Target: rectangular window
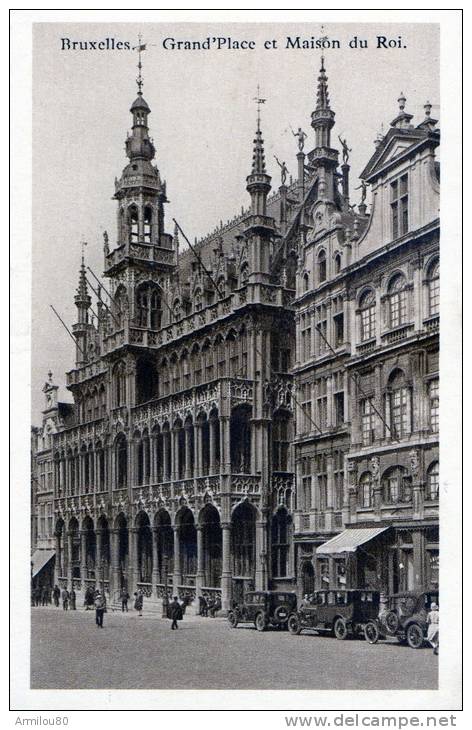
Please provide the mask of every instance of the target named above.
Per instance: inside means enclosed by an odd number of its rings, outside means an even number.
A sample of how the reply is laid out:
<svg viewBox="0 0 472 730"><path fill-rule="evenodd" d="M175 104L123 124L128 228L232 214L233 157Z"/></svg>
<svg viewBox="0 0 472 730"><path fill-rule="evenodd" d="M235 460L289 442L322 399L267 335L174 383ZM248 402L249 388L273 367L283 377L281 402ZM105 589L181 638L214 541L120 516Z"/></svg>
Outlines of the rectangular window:
<svg viewBox="0 0 472 730"><path fill-rule="evenodd" d="M302 509L305 511L309 511L312 506L311 492L312 488L312 480L311 476L306 476L302 478Z"/></svg>
<svg viewBox="0 0 472 730"><path fill-rule="evenodd" d="M318 312L318 322L317 326L318 332L318 354L321 355L325 353L328 349L327 342L327 326L326 311L326 307L322 306Z"/></svg>
<svg viewBox="0 0 472 730"><path fill-rule="evenodd" d="M301 385L301 403L302 409L301 422L302 432L308 432L312 429L311 422L311 408L312 404L311 397L311 383L306 383Z"/></svg>
<svg viewBox="0 0 472 730"><path fill-rule="evenodd" d="M324 397L318 398L317 401L318 421L318 425L321 430L325 430L327 427L327 398L325 395Z"/></svg>
<svg viewBox="0 0 472 730"><path fill-rule="evenodd" d="M394 239L407 233L409 228L408 211L408 174L404 174L400 179L391 183L391 202L392 224L392 238Z"/></svg>
<svg viewBox="0 0 472 730"><path fill-rule="evenodd" d="M376 331L376 324L375 319L376 309L374 304L365 308L361 310L361 337L362 341L368 340L375 337Z"/></svg>
<svg viewBox="0 0 472 730"><path fill-rule="evenodd" d="M334 394L335 425L338 427L344 423L344 392L338 392Z"/></svg>
<svg viewBox="0 0 472 730"><path fill-rule="evenodd" d="M360 405L361 419L362 441L363 445L368 445L372 444L375 438L375 418L374 420L375 412L373 406L373 396L362 400Z"/></svg>
<svg viewBox="0 0 472 730"><path fill-rule="evenodd" d="M339 347L343 345L344 341L344 317L343 312L334 316L334 327L335 347Z"/></svg>
<svg viewBox="0 0 472 730"><path fill-rule="evenodd" d="M429 382L429 393L430 415L430 428L433 433L437 433L439 430L439 381L440 380L436 379Z"/></svg>
<svg viewBox="0 0 472 730"><path fill-rule="evenodd" d="M391 399L391 425L395 435L398 436L403 436L409 433L410 431L408 420L408 403L409 393L407 388L398 388L393 391Z"/></svg>

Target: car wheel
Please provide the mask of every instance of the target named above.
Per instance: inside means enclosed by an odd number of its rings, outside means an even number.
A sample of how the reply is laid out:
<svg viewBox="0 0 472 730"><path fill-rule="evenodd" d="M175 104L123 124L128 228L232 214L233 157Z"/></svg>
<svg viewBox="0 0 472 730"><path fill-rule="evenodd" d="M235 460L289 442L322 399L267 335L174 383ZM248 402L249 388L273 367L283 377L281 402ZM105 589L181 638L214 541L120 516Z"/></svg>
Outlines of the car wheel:
<svg viewBox="0 0 472 730"><path fill-rule="evenodd" d="M341 640L345 640L348 635L348 629L345 621L341 618L336 618L333 629L336 639Z"/></svg>
<svg viewBox="0 0 472 730"><path fill-rule="evenodd" d="M233 612L230 612L228 616L228 624L229 622L231 628L236 628L238 624L238 619L237 615Z"/></svg>
<svg viewBox="0 0 472 730"><path fill-rule="evenodd" d="M291 615L288 620L288 630L290 634L295 635L299 635L301 632L301 627L300 622L297 616L295 615Z"/></svg>
<svg viewBox="0 0 472 730"><path fill-rule="evenodd" d="M266 630L267 626L267 622L265 617L263 613L259 613L256 617L255 622L256 629L261 632Z"/></svg>
<svg viewBox="0 0 472 730"><path fill-rule="evenodd" d="M380 637L380 633L377 625L374 621L369 621L364 628L364 635L366 640L369 644L373 644L377 643Z"/></svg>
<svg viewBox="0 0 472 730"><path fill-rule="evenodd" d="M395 635L399 628L399 619L397 614L393 611L388 611L383 620L388 634Z"/></svg>
<svg viewBox="0 0 472 730"><path fill-rule="evenodd" d="M408 626L406 634L406 639L409 647L414 649L418 649L422 647L424 639L423 632L421 628L418 624L413 623Z"/></svg>

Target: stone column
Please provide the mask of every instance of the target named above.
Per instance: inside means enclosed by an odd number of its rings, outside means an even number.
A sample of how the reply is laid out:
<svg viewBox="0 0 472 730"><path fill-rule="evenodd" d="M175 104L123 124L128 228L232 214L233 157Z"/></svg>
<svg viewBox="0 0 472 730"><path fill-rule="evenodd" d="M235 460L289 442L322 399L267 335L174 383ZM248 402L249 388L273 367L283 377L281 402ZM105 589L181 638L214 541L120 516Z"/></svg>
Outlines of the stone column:
<svg viewBox="0 0 472 730"><path fill-rule="evenodd" d="M255 572L255 586L256 590L267 590L268 582L267 568L268 566L268 555L266 535L266 522L261 520L256 522L255 558L256 569Z"/></svg>
<svg viewBox="0 0 472 730"><path fill-rule="evenodd" d="M110 579L110 601L113 597L113 593L119 591L121 587L120 583L119 572L119 529L114 528L110 530L110 560L111 564Z"/></svg>
<svg viewBox="0 0 472 730"><path fill-rule="evenodd" d="M96 544L95 567L95 578L99 588L101 588L102 575L104 571L102 573L102 557L103 559L102 549L103 529L96 529Z"/></svg>
<svg viewBox="0 0 472 730"><path fill-rule="evenodd" d="M72 566L72 562L73 548L72 550L73 542L73 533L68 531L67 536L67 583L69 590L72 586L72 579L73 575Z"/></svg>
<svg viewBox="0 0 472 730"><path fill-rule="evenodd" d="M168 480L169 467L168 460L168 456L169 432L165 430L162 435L163 453L163 480L164 482Z"/></svg>
<svg viewBox="0 0 472 730"><path fill-rule="evenodd" d="M55 547L56 551L55 570L55 584L59 583L58 582L58 577L63 575L63 547L61 537L65 535L64 529L60 535L55 533Z"/></svg>
<svg viewBox="0 0 472 730"><path fill-rule="evenodd" d="M222 533L222 573L221 580L222 602L222 611L227 613L231 606L232 590L231 550L231 523L221 523Z"/></svg>
<svg viewBox="0 0 472 730"><path fill-rule="evenodd" d="M209 421L209 473L214 475L215 471L215 443L214 424L214 420L210 418Z"/></svg>
<svg viewBox="0 0 472 730"><path fill-rule="evenodd" d="M129 538L129 544L128 567L127 573L128 575L128 591L132 597L136 589L138 570L138 561L137 538L138 528L134 527L128 528Z"/></svg>
<svg viewBox="0 0 472 730"><path fill-rule="evenodd" d="M155 484L157 480L156 477L157 472L156 465L156 458L157 444L156 437L153 433L149 438L150 450L150 479L149 484Z"/></svg>
<svg viewBox="0 0 472 730"><path fill-rule="evenodd" d="M205 558L204 551L203 528L201 525L197 525L197 564L196 587L196 597L198 603L198 598L202 593L202 588L205 582Z"/></svg>
<svg viewBox="0 0 472 730"><path fill-rule="evenodd" d="M175 595L178 595L177 590L182 581L181 567L180 554L180 529L177 525L173 526L174 534L174 563L173 584L173 588Z"/></svg>
<svg viewBox="0 0 472 730"><path fill-rule="evenodd" d="M80 575L82 582L87 577L86 558L86 531L81 529L80 534L80 541L81 545L80 554Z"/></svg>
<svg viewBox="0 0 472 730"><path fill-rule="evenodd" d="M191 466L191 427L187 426L185 429L185 478L189 479L193 477Z"/></svg>
<svg viewBox="0 0 472 730"><path fill-rule="evenodd" d="M230 418L226 416L220 416L220 448L221 470L222 473L229 473L231 469L230 444Z"/></svg>
<svg viewBox="0 0 472 730"><path fill-rule="evenodd" d="M156 589L156 586L159 581L159 576L158 553L158 528L154 526L152 529L152 568L152 587L153 593Z"/></svg>
<svg viewBox="0 0 472 730"><path fill-rule="evenodd" d="M179 477L179 465L178 442L178 430L172 430L171 435L172 450L171 451L171 480L176 481Z"/></svg>
<svg viewBox="0 0 472 730"><path fill-rule="evenodd" d="M200 424L195 423L194 428L194 458L195 462L194 467L194 474L197 478L202 475L202 430Z"/></svg>

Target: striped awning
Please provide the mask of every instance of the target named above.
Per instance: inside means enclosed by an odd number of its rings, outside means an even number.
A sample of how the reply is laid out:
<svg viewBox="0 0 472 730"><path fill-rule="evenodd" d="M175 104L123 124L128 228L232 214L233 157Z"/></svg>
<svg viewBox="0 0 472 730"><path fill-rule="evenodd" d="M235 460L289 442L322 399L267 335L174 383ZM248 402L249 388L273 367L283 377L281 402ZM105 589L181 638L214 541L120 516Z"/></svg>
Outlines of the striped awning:
<svg viewBox="0 0 472 730"><path fill-rule="evenodd" d="M322 555L329 555L343 553L354 553L359 546L368 542L390 528L386 527L378 527L376 528L368 528L348 529L337 535L318 547L317 546L316 553Z"/></svg>
<svg viewBox="0 0 472 730"><path fill-rule="evenodd" d="M55 550L37 549L34 553L32 557L32 577L34 578L49 562L55 555Z"/></svg>

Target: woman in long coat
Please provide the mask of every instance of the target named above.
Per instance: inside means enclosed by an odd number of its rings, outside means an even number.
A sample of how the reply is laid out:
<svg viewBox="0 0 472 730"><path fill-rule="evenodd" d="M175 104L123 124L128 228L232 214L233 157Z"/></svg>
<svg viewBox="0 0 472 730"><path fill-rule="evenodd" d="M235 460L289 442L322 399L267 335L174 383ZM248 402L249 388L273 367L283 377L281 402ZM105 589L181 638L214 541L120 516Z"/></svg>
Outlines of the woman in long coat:
<svg viewBox="0 0 472 730"><path fill-rule="evenodd" d="M172 619L171 630L178 629L177 621L182 620L183 616L182 607L178 600L177 596L175 596L172 602L169 607L169 617Z"/></svg>

